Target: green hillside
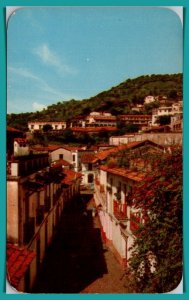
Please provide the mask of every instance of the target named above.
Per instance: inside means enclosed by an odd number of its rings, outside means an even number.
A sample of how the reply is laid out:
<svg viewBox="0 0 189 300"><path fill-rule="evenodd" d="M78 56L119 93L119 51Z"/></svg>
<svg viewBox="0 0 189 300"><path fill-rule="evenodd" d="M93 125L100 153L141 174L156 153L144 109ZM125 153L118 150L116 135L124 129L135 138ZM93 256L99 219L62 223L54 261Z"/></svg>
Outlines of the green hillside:
<svg viewBox="0 0 189 300"><path fill-rule="evenodd" d="M167 96L171 100L177 100L177 94L182 95L182 74L167 74L165 75L149 75L143 76L133 79L129 79L110 89L111 90L104 91L97 95L88 99L77 101L73 99L69 101L63 101L48 106L45 110L41 111L16 114L7 114L7 126L13 127L22 130L27 130L27 121L68 121L79 115L86 116L92 111L105 111L110 112L114 115L134 113L130 110L135 104L143 104L145 96L150 95L156 96L161 95ZM150 111L148 106L148 110L144 111L144 113L149 113Z"/></svg>

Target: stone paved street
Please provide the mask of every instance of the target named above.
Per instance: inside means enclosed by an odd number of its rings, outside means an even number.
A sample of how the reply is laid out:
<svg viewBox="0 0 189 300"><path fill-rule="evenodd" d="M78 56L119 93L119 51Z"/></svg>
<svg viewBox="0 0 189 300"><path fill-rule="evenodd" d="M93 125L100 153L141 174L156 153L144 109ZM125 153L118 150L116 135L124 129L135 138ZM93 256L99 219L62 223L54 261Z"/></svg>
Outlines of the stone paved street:
<svg viewBox="0 0 189 300"><path fill-rule="evenodd" d="M94 205L93 199L89 199L89 201L85 201L86 205L77 205L66 210L62 216L61 223L54 240L48 251L39 277L36 285L33 291L35 293L125 293L127 292L123 285L124 285L123 271L110 250L105 246L101 238L100 225L98 216L92 217L91 209Z"/></svg>

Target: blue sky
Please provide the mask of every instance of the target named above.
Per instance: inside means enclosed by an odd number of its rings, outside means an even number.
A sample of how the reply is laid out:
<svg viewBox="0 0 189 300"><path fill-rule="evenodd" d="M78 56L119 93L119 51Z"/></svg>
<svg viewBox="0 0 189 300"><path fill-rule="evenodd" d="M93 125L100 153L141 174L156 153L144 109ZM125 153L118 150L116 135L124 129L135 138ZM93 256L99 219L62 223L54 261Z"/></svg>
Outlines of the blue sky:
<svg viewBox="0 0 189 300"><path fill-rule="evenodd" d="M49 105L62 101L73 99L79 100L89 98L128 79L148 74L182 73L182 26L178 15L169 9L157 7L28 7L17 10L8 21L7 40L7 113L29 112L43 109Z"/></svg>

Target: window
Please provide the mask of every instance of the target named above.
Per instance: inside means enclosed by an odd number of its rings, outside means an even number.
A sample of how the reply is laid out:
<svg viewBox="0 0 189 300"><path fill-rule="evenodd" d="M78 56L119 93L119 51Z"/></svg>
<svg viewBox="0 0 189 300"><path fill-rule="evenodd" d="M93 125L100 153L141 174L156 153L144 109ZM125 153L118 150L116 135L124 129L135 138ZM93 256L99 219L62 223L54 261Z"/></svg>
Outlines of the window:
<svg viewBox="0 0 189 300"><path fill-rule="evenodd" d="M94 177L94 175L92 174L88 174L88 183L93 183Z"/></svg>
<svg viewBox="0 0 189 300"><path fill-rule="evenodd" d="M34 125L31 125L31 129L34 129Z"/></svg>
<svg viewBox="0 0 189 300"><path fill-rule="evenodd" d="M55 130L59 129L58 128L58 125L55 125Z"/></svg>
<svg viewBox="0 0 189 300"><path fill-rule="evenodd" d="M89 163L88 166L88 170L91 171L92 169L92 163Z"/></svg>
<svg viewBox="0 0 189 300"><path fill-rule="evenodd" d="M75 154L72 155L73 162L75 162Z"/></svg>
<svg viewBox="0 0 189 300"><path fill-rule="evenodd" d="M59 159L63 159L63 154L59 154Z"/></svg>

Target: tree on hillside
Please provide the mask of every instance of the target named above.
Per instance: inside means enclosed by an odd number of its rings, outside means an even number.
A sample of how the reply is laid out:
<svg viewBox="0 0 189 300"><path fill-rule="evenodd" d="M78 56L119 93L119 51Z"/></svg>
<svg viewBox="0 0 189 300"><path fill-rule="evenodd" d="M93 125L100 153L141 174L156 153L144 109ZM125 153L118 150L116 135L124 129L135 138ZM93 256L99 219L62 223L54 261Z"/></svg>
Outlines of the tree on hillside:
<svg viewBox="0 0 189 300"><path fill-rule="evenodd" d="M147 104L144 104L144 108L146 113L149 114L151 114L153 109L156 108L158 108L160 105L159 101L155 101Z"/></svg>
<svg viewBox="0 0 189 300"><path fill-rule="evenodd" d="M160 155L154 155L148 156L148 160L151 160L152 172L141 185L137 188L133 194L134 203L133 204L134 208L138 209L142 212L144 223L139 225L139 229L135 231L135 238L134 243L131 248L133 250L132 255L129 261L129 266L127 272L127 283L130 275L130 287L131 291L141 293L164 293L169 292L177 287L182 277L182 190L182 151L177 149L172 154ZM154 264L152 266L152 258Z"/></svg>
<svg viewBox="0 0 189 300"><path fill-rule="evenodd" d="M170 90L168 97L169 95L169 98L176 99L177 97L177 92L174 88L174 90Z"/></svg>
<svg viewBox="0 0 189 300"><path fill-rule="evenodd" d="M75 142L75 137L71 129L65 129L62 135L60 137L59 135L59 139L58 137L59 141L66 143L71 143Z"/></svg>
<svg viewBox="0 0 189 300"><path fill-rule="evenodd" d="M161 115L163 116L159 116L156 121L156 123L160 124L160 126L169 125L171 121L171 116L169 115Z"/></svg>
<svg viewBox="0 0 189 300"><path fill-rule="evenodd" d="M53 130L53 128L51 124L45 124L43 127L43 132L47 132Z"/></svg>
<svg viewBox="0 0 189 300"><path fill-rule="evenodd" d="M16 114L9 114L7 117L7 125L22 130L27 131L27 125L28 121L41 121L45 122L56 121L66 121L71 122L73 118L79 115L85 116L91 111L106 111L110 112L114 115L125 114L131 114L131 107L135 104L143 103L145 96L150 94L157 95L165 95L175 100L176 95L182 95L182 74L160 75L153 75L149 76L142 76L133 79L129 79L110 89L90 98L78 101L73 99L69 101L60 101L55 104L50 105L44 110L35 112ZM143 113L151 113L153 107L145 106L146 111Z"/></svg>

